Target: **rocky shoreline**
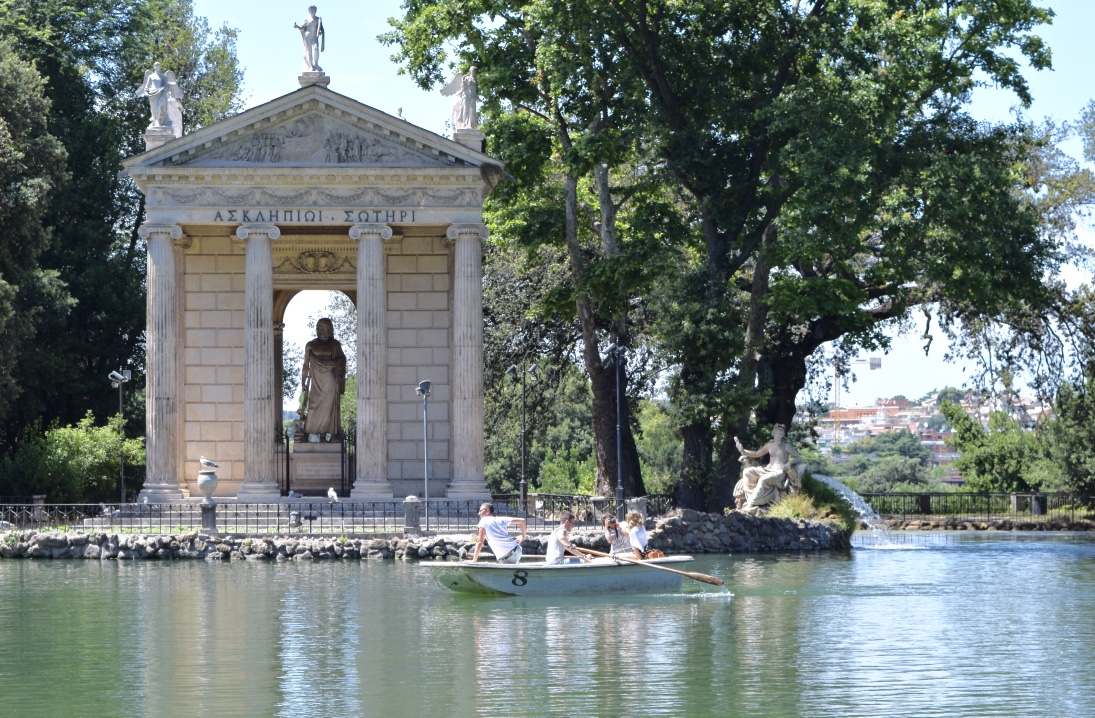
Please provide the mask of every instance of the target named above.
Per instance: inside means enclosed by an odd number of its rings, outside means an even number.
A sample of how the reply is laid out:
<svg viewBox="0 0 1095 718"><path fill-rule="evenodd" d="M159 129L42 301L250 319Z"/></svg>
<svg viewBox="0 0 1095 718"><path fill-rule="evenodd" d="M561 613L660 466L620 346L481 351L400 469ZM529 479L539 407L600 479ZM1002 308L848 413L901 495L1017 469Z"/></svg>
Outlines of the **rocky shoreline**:
<svg viewBox="0 0 1095 718"><path fill-rule="evenodd" d="M987 521L977 521L954 519L912 520L891 520L886 522L890 530L901 531L934 530L980 531L1095 531L1095 523L1084 521L1027 521L1006 519Z"/></svg>
<svg viewBox="0 0 1095 718"><path fill-rule="evenodd" d="M326 559L373 560L461 560L474 545L474 533L441 536L402 536L375 538L290 535L266 536L213 536L197 532L151 535L101 532L69 533L27 530L0 532L0 558L126 560L194 559L207 560L301 560ZM740 553L848 549L850 540L830 523L790 519L760 518L732 512L729 516L684 510L667 517L648 521L649 546L669 554ZM609 549L602 532L580 531L573 534L575 545L602 551ZM525 555L543 555L546 551L547 535L530 536L523 544Z"/></svg>

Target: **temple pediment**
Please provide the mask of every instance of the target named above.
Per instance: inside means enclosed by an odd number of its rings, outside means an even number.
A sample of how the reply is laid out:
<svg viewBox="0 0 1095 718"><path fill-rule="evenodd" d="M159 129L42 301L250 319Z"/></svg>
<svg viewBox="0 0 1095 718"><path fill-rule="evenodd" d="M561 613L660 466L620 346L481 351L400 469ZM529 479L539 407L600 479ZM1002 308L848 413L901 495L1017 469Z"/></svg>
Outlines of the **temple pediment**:
<svg viewBox="0 0 1095 718"><path fill-rule="evenodd" d="M428 168L498 166L498 161L460 144L319 86L309 86L126 160L123 164L131 174L137 175L166 168L240 168L339 167Z"/></svg>

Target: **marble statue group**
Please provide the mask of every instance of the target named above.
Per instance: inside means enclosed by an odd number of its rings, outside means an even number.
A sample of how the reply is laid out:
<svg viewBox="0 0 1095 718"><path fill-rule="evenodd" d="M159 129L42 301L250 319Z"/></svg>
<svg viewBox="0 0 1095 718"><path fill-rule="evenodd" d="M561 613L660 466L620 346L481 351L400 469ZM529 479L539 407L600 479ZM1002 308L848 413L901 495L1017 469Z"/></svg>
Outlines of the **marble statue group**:
<svg viewBox="0 0 1095 718"><path fill-rule="evenodd" d="M746 450L738 438L734 439L743 463L750 462L767 454L769 460L765 466L750 465L744 468L740 479L735 486L733 493L737 510L754 515L761 515L786 495L796 493L800 488L806 464L797 451L786 439L786 428L781 424L776 424L772 430L772 440L756 450Z"/></svg>

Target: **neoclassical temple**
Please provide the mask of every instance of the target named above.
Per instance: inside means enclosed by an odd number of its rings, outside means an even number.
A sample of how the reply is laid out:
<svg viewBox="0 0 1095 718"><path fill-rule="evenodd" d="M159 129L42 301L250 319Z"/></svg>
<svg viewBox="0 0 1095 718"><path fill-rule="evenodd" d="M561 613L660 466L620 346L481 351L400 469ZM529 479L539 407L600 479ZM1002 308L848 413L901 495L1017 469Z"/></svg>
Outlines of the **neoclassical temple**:
<svg viewBox="0 0 1095 718"><path fill-rule="evenodd" d="M343 291L357 306L356 475L350 498L382 501L422 492L424 465L422 399L414 392L420 380L432 381L429 414L430 497L478 499L487 495L483 474L483 373L481 259L486 230L482 222L482 201L502 175L502 164L483 153L482 133L463 130L451 141L301 78L301 89L181 138L164 131L146 134L147 151L123 163L145 196L147 220L138 230L147 243L147 478L142 496L159 503L189 497L202 455L218 461L219 495L257 502L278 499L275 441L281 426L282 316L292 296L307 288Z"/></svg>

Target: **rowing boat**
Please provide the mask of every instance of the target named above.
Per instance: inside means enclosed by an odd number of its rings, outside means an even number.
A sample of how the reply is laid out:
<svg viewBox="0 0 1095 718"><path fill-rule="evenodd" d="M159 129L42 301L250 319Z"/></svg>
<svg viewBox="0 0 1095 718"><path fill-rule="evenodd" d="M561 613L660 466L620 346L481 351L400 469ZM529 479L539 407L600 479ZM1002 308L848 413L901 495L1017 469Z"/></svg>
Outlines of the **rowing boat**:
<svg viewBox="0 0 1095 718"><path fill-rule="evenodd" d="M615 561L574 562L562 564L546 564L540 559L515 564L456 562L422 563L418 565L432 571L436 582L443 588L460 593L527 596L532 595L555 595L610 592L649 593L677 592L682 590L683 575L667 571L653 570L640 564ZM692 556L669 556L642 562L668 567L693 561Z"/></svg>

